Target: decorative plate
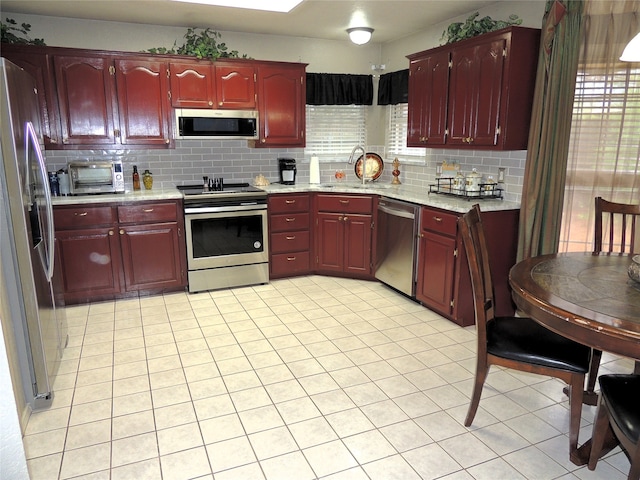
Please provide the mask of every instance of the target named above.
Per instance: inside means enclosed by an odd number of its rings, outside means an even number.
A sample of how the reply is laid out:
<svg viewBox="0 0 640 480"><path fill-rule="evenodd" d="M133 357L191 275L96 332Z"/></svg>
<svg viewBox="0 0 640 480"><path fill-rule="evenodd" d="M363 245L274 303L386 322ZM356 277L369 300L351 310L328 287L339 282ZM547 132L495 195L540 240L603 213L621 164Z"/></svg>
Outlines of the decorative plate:
<svg viewBox="0 0 640 480"><path fill-rule="evenodd" d="M378 154L371 152L366 152L366 170L365 175L366 179L371 180L375 180L380 177L383 172L384 167L384 163L382 159ZM361 180L363 176L362 171L363 156L361 155L355 163L355 173L357 177Z"/></svg>

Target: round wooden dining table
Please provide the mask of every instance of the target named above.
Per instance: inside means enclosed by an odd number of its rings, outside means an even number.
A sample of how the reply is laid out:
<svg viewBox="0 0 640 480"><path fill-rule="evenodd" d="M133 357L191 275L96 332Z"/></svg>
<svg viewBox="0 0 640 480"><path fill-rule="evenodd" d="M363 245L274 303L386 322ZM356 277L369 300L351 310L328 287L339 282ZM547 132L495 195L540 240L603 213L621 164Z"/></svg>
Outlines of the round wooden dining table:
<svg viewBox="0 0 640 480"><path fill-rule="evenodd" d="M624 254L560 253L529 258L518 263L510 270L509 280L512 288L512 296L519 310L539 323L559 334L596 349L636 359L636 372L640 363L640 284L630 279L627 272L633 256ZM581 465L587 463L591 447L588 441L576 452L570 452L572 462Z"/></svg>

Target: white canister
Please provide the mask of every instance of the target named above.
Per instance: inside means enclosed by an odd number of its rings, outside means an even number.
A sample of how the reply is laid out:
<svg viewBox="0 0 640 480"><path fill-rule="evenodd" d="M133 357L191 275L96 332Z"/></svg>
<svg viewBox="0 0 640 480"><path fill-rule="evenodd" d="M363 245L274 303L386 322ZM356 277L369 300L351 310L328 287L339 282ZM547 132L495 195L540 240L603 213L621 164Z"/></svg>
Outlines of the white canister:
<svg viewBox="0 0 640 480"><path fill-rule="evenodd" d="M58 172L59 189L60 195L70 195L70 184L69 175L65 172Z"/></svg>
<svg viewBox="0 0 640 480"><path fill-rule="evenodd" d="M319 160L317 156L312 156L310 162L310 177L309 184L320 184L320 177Z"/></svg>

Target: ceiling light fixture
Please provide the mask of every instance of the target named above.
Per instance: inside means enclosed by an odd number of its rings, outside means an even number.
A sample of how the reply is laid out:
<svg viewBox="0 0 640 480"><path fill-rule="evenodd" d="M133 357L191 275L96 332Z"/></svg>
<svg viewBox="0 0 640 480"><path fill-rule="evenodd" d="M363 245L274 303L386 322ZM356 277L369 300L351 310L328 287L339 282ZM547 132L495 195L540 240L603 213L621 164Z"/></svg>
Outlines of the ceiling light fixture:
<svg viewBox="0 0 640 480"><path fill-rule="evenodd" d="M212 6L232 7L268 11L284 13L287 13L300 4L304 0L270 0L266 2L263 0L173 0L188 3L193 3L204 4Z"/></svg>
<svg viewBox="0 0 640 480"><path fill-rule="evenodd" d="M630 62L640 62L640 32L627 44L620 58L621 61Z"/></svg>
<svg viewBox="0 0 640 480"><path fill-rule="evenodd" d="M352 42L358 45L366 44L371 39L374 29L367 27L356 27L354 28L350 28L346 30Z"/></svg>

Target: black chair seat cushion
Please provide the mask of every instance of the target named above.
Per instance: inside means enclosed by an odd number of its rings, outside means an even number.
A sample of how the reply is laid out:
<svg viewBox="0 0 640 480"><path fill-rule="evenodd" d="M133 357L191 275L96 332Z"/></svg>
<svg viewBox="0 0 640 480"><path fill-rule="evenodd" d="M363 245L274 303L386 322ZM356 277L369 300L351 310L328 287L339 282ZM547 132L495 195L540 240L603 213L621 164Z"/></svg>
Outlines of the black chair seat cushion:
<svg viewBox="0 0 640 480"><path fill-rule="evenodd" d="M555 333L537 323L533 319L522 317L497 317L487 325L487 349L490 354L500 357L541 366L565 370L577 373L588 373L591 349L586 346L573 341Z"/></svg>
<svg viewBox="0 0 640 480"><path fill-rule="evenodd" d="M601 393L608 407L610 416L620 429L633 443L637 444L640 436L640 375L613 374L611 375L603 375L599 377L601 389Z"/></svg>

